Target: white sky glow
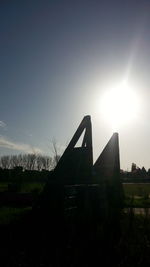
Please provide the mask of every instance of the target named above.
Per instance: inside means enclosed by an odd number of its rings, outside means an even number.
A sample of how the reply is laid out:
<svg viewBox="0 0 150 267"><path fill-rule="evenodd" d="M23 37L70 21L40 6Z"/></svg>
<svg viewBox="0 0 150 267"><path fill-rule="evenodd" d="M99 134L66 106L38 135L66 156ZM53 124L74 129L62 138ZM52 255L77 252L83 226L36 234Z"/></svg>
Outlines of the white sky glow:
<svg viewBox="0 0 150 267"><path fill-rule="evenodd" d="M138 114L140 110L140 99L138 95L134 89L129 87L131 86L124 82L119 85L105 91L105 92L102 96L100 102L100 111L103 118L105 120L109 123L113 131L116 131L120 129L120 127L126 126L134 120L136 120L138 116Z"/></svg>

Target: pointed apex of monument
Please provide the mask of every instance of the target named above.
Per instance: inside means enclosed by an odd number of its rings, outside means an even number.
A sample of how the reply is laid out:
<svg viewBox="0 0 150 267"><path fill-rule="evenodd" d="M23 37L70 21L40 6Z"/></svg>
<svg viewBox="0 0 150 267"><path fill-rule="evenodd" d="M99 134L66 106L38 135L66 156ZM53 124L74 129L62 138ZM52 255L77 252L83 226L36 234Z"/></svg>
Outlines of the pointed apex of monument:
<svg viewBox="0 0 150 267"><path fill-rule="evenodd" d="M114 172L119 174L120 172L120 167L119 150L119 142L118 133L113 133L112 137L110 139L100 155L94 165L94 170L95 168L96 172L100 174L100 173L103 174L109 173L113 175Z"/></svg>
<svg viewBox="0 0 150 267"><path fill-rule="evenodd" d="M90 115L86 115L85 114L84 119L91 120L91 116Z"/></svg>
<svg viewBox="0 0 150 267"><path fill-rule="evenodd" d="M89 115L85 116L84 117L76 131L67 147L55 168L54 173L58 175L59 174L64 177L64 179L69 182L72 178L72 182L78 181L79 182L82 178L82 181L86 182L86 179L91 178L92 169L93 165L93 160L92 139L92 133L91 118ZM84 134L81 146L77 147L76 146L76 145L82 134L83 133Z"/></svg>

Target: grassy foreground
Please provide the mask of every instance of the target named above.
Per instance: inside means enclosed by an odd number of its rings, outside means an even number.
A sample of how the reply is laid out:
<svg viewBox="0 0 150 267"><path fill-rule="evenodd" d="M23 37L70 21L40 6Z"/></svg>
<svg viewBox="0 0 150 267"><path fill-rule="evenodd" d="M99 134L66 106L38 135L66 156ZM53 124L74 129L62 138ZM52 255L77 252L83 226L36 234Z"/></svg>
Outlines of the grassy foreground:
<svg viewBox="0 0 150 267"><path fill-rule="evenodd" d="M137 196L141 197L148 196L150 195L150 184L139 184L135 183L133 184L123 184L124 192L125 192L125 196Z"/></svg>
<svg viewBox="0 0 150 267"><path fill-rule="evenodd" d="M139 207L143 208L150 207L150 184L123 184L124 191L125 195L125 207L131 207L129 206L135 207ZM8 224L15 221L19 219L19 217L26 213L29 209L30 211L32 206L19 208L20 207L13 207L4 206L0 207L0 224ZM35 182L30 183L26 182L21 184L17 187L17 191L21 193L31 193L35 195L36 198L40 192L41 192L44 186L44 183ZM10 184L6 183L0 183L0 192L7 192L12 190Z"/></svg>
<svg viewBox="0 0 150 267"><path fill-rule="evenodd" d="M56 228L45 220L38 213L34 218L31 211L31 206L21 208L4 206L0 208L0 232L2 248L1 253L1 260L2 266L29 266L41 266L45 267L47 266L60 267L58 266L73 267L83 266L87 267L94 266L127 267L150 266L150 215L145 208L144 213L139 215L135 213L133 206L150 207L150 201L149 197L150 191L150 184L123 184L126 198L125 203L129 208L122 212L119 223L116 228L111 224L104 225L104 229L100 224L95 227L88 225L83 225L83 228L74 230L74 221L69 232L59 222ZM39 183L24 183L19 187L19 192L32 193L36 195L40 193L44 185ZM10 190L8 184L0 184L0 192Z"/></svg>

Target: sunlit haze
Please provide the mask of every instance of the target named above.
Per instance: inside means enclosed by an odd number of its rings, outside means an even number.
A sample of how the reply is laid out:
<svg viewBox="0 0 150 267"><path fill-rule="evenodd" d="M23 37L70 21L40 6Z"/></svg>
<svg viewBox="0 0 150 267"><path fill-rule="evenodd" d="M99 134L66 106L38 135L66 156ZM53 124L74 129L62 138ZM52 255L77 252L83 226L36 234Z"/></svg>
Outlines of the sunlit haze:
<svg viewBox="0 0 150 267"><path fill-rule="evenodd" d="M100 107L101 115L105 121L106 120L109 123L112 128L113 131L119 131L120 127L130 127L130 123L134 122L132 121L134 120L138 120L138 115L141 107L140 104L140 97L134 88L131 88L127 83L123 83L123 82L118 85L115 86L110 89L106 89L100 100Z"/></svg>

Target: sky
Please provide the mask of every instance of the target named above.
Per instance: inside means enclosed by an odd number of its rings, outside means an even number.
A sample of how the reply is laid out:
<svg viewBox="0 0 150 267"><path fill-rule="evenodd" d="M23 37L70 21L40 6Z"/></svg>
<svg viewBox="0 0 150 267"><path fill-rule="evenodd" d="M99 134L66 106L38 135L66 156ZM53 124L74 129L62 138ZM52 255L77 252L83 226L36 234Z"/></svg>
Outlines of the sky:
<svg viewBox="0 0 150 267"><path fill-rule="evenodd" d="M119 134L121 168L125 170L130 169L133 161L140 167L150 168L150 107L149 103L150 95L150 77L149 73L150 63L150 0L141 0L97 1L67 0L31 0L13 1L1 0L0 5L0 156L9 154L32 153L32 152L52 155L52 140L56 140L59 150L63 151L73 135L80 122L85 115L91 115L93 134L93 145L94 161L99 155L114 131L110 122L101 111L101 100L105 92L111 88L120 85L126 78L129 87L133 89L139 100L139 109L136 119L120 124L116 130ZM125 105L125 98L118 100ZM128 102L126 108L128 109Z"/></svg>

